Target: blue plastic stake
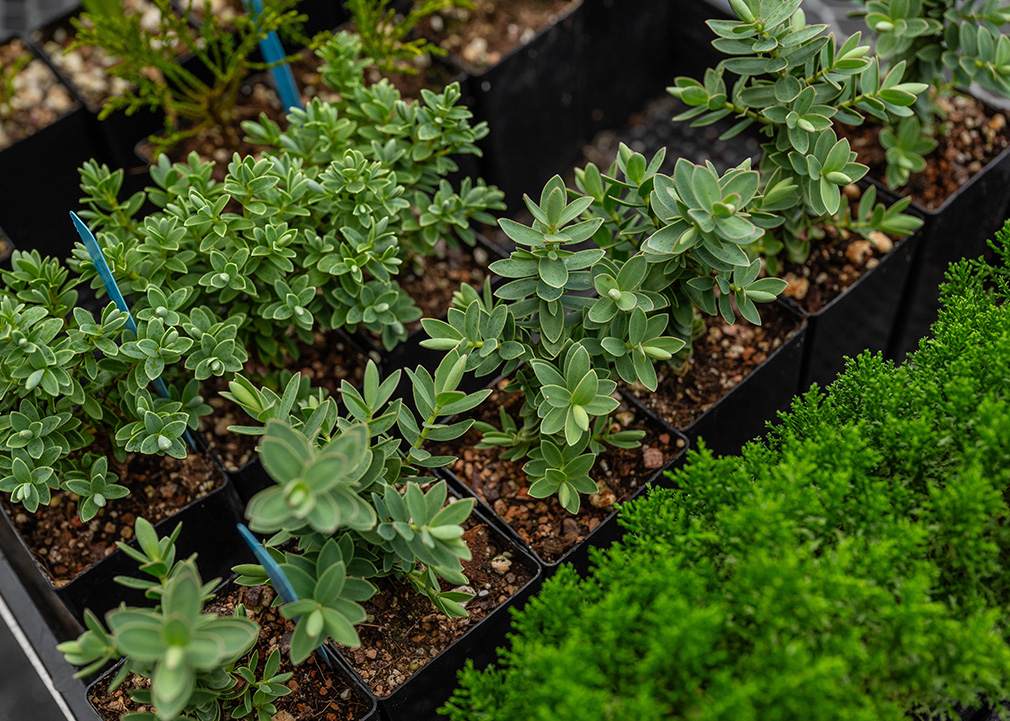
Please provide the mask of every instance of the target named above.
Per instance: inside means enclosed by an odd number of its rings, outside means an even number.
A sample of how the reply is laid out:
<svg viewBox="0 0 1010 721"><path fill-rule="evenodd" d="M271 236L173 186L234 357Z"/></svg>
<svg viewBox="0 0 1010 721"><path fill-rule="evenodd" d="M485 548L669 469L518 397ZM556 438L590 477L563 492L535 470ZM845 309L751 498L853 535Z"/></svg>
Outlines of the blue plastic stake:
<svg viewBox="0 0 1010 721"><path fill-rule="evenodd" d="M252 551L257 560L264 568L274 588L285 603L297 602L299 598L291 585L289 580L280 566L244 524L238 523L237 527L241 536ZM326 662L332 666L329 649L322 645L318 650Z"/></svg>
<svg viewBox="0 0 1010 721"><path fill-rule="evenodd" d="M286 112L292 108L304 109L290 66L286 63L272 67L270 71L274 79L275 86ZM283 61L286 55L279 39L275 31L271 31L260 42L260 50L265 62L270 63ZM242 0L246 8L255 17L263 12L262 0Z"/></svg>
<svg viewBox="0 0 1010 721"><path fill-rule="evenodd" d="M70 215L81 239L89 253L92 260L109 296L115 303L118 309L127 315L126 327L136 335L139 330L113 275L102 250L99 246L95 237L88 227L75 212L70 211ZM155 390L159 396L166 399L170 397L168 390L162 378L158 377L152 382ZM184 431L184 436L192 449L196 450L196 445L188 429Z"/></svg>

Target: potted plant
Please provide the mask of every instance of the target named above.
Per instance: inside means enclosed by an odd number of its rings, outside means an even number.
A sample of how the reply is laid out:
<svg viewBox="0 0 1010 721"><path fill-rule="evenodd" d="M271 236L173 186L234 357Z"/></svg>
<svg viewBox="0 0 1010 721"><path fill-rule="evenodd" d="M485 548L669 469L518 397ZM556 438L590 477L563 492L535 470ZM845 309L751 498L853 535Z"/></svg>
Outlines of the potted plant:
<svg viewBox="0 0 1010 721"><path fill-rule="evenodd" d="M966 92L973 85L1001 96L1010 97L1010 41L1000 29L1010 17L1010 10L995 3L978 3L959 0L916 0L906 3L886 1L862 2L866 25L875 38L878 55L890 65L906 63L906 76L930 86L914 107L916 115L899 124L872 125L853 135L853 147L871 168L871 177L882 187L913 199L913 208L926 219L921 249L907 295L904 323L897 329L891 351L898 359L914 348L939 311L938 289L949 262L962 257L972 257L986 250L985 242L1001 225L1010 197L1010 132L1006 128L1006 114Z"/></svg>
<svg viewBox="0 0 1010 721"><path fill-rule="evenodd" d="M305 19L293 9L298 0L267 0L261 13L238 15L234 20L236 37L226 31L217 16L211 14L196 28L189 20L194 7L191 0L181 14L175 13L170 0L150 0L160 12L157 29L147 29L138 14L126 12L119 2L88 1L83 14L72 22L77 34L73 47L95 47L120 61L109 69L110 73L127 82L121 94L111 97L98 114L101 121L117 110L130 114L143 109L159 110L165 114L162 132L149 138L154 159L162 152L173 149L177 158L185 158L191 148L180 145L185 142L198 147L208 156L221 147L226 154L241 148L239 103L241 86L249 72L266 69L277 65L253 60L259 42L270 33L293 26ZM180 62L180 54L187 54L190 59Z"/></svg>
<svg viewBox="0 0 1010 721"><path fill-rule="evenodd" d="M148 599L158 602L152 607L120 607L106 614L104 624L89 610L85 617L87 630L75 640L58 645L69 664L83 667L77 676L90 676L112 662L120 661L89 687L89 701L102 718L155 719L162 721L196 717L269 719L284 711L291 718L308 718L336 703L353 719L375 718L374 700L337 664L292 664L276 645L283 635L296 627L270 607L270 588L243 589L231 583L222 586L218 579L204 583L194 556L177 560L175 544L181 525L168 537L160 539L151 524L138 517L136 531L139 548L122 545L149 578L119 577L116 582L130 588L143 588ZM118 689L128 686L128 695Z"/></svg>
<svg viewBox="0 0 1010 721"><path fill-rule="evenodd" d="M3 493L2 531L4 552L64 624L72 626L86 604L103 611L115 604L107 584L121 561L108 557L132 530L123 519L143 514L160 521L187 507L189 514L233 515L237 502L234 491L214 465L193 447L194 439L187 435L210 409L199 394L198 381L242 365L245 351L234 346L235 326L217 320L207 308L195 308L192 315L178 313L158 289L149 290L150 305L137 313L136 332L127 328L128 316L110 303L97 315L77 304L77 280L58 260L15 250L11 270L0 271L5 285L0 291L0 378L3 388L0 412L0 489ZM207 561L230 562L227 543L207 555ZM163 373L171 386L168 397L160 397L155 391Z"/></svg>
<svg viewBox="0 0 1010 721"><path fill-rule="evenodd" d="M609 514L614 502L638 489L677 453L673 435L649 432L650 453L632 454L631 460L611 457L600 472L607 482L600 486L589 474L607 446L625 450L635 448L647 433L632 413L623 412L617 425L611 418L621 403L613 397L619 381L657 390L657 365L686 361L702 315L719 313L730 323L738 312L752 322L761 322L755 303L771 302L785 285L775 278L758 279L761 262L755 248L766 229L782 222L771 211L793 192L786 182L759 195L757 174L747 162L720 177L714 169L679 160L673 177L656 173L662 153L650 162L626 149L621 161L627 182L615 181L648 197L650 202L625 202L630 211L608 215L593 195L569 191L558 176L545 185L539 203L524 199L535 220L530 227L502 218L501 228L519 247L510 258L492 263L491 270L510 280L493 293L464 292L446 321L422 320L431 338L422 345L468 353L467 369L481 377L501 373L512 379L475 429L482 434L480 445L453 468L467 486L487 499L486 485L493 493L537 499L557 496L557 501L503 514L524 526L518 535L552 563L589 531L569 523L566 514L578 514L584 495ZM510 476L516 470L502 461L521 461L526 482ZM584 175L590 187L603 181L594 165ZM477 449L492 450L476 458ZM538 519L550 513L552 523Z"/></svg>
<svg viewBox="0 0 1010 721"><path fill-rule="evenodd" d="M314 403L297 403L303 385L294 377L279 398L240 377L231 383L228 395L265 426L239 427L236 431L263 435L259 448L271 484L251 498L246 510L252 530L273 535L266 546L287 573L298 601L286 603L280 611L287 617L300 617L292 640L291 657L297 663L329 638L342 645L342 653L378 696L385 713L404 719L431 711L449 695L444 676L454 673L467 657L487 657L488 640L502 638L509 623L505 608L520 603L531 591L539 570L535 562L508 542L480 517L469 520L474 500L456 500L446 505L447 485L423 474L455 460L450 456L433 456L424 445L460 437L473 422L438 423L439 417L470 411L491 394L489 390L468 393L458 390L467 358L450 352L432 375L421 367L407 372L417 415L400 399L390 400L400 380L400 370L381 381L376 364L369 363L361 390L344 381L340 392L347 412L339 416L334 400L316 394ZM430 615L431 605L449 618L436 633L419 630L417 617ZM260 565L237 566L240 584L266 582L266 570ZM419 660L413 635L424 638L424 653ZM355 629L367 616L363 605L379 593L366 610L374 621ZM415 606L424 597L428 608L418 613ZM336 585L329 583L336 574L347 579ZM474 588L480 578L487 586Z"/></svg>
<svg viewBox="0 0 1010 721"><path fill-rule="evenodd" d="M792 203L778 210L786 221L763 241L770 256L792 264L783 266L790 284L785 294L794 299L811 319L803 384L829 381L840 367L840 357L868 348L885 349L891 336L911 262L911 248L905 244L894 255L892 237L905 237L923 224L921 220L903 213L910 201L905 198L888 207L876 204L876 191L850 187L867 173L867 166L858 163L847 139L838 139L833 123L860 124L865 115L885 119L911 117L917 96L928 87L923 83L905 79L905 64L899 63L886 72L857 34L839 44L823 25L807 25L800 0L777 4L733 0L734 20L708 21L717 38L712 45L726 57L700 81L681 76L669 91L691 107L675 120L693 119L694 124L707 125L731 116L739 121L722 137L729 137L755 125L767 136L760 165L764 187L786 180L798 188ZM859 288L841 296L841 292L860 277ZM726 82L727 72L740 77L730 88ZM871 282L867 261L875 260Z"/></svg>

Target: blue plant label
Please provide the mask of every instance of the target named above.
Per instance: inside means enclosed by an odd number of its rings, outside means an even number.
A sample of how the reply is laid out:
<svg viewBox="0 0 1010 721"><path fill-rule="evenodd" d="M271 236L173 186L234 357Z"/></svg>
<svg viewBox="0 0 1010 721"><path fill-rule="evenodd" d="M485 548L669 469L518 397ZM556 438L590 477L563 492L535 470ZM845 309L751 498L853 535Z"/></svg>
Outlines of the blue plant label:
<svg viewBox="0 0 1010 721"><path fill-rule="evenodd" d="M283 106L287 110L293 108L304 109L301 100L291 67L285 63L274 67L270 71L274 80L275 86ZM271 31L260 42L260 50L266 63L281 62L287 56L276 32ZM246 8L254 17L263 12L262 0L242 0Z"/></svg>

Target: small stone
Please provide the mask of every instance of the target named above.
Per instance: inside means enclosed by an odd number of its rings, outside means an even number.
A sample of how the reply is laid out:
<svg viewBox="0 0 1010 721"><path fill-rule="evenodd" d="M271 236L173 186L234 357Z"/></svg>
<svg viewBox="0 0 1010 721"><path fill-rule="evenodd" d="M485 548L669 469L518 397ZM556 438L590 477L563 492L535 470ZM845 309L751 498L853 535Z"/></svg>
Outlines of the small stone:
<svg viewBox="0 0 1010 721"><path fill-rule="evenodd" d="M661 468L664 464L664 458L662 452L658 449L650 447L645 447L642 451L642 455L643 465L649 469L656 469Z"/></svg>
<svg viewBox="0 0 1010 721"><path fill-rule="evenodd" d="M368 659L372 660L376 659L377 655L377 651L373 648L368 648L370 649L365 650L365 655Z"/></svg>
<svg viewBox="0 0 1010 721"><path fill-rule="evenodd" d="M570 517L564 519L562 523L562 530L565 535L572 533L578 534L578 527L577 523L575 519Z"/></svg>
<svg viewBox="0 0 1010 721"><path fill-rule="evenodd" d="M465 48L461 52L463 59L472 64L481 64L486 61L488 46L487 40L483 38L478 37L469 42Z"/></svg>
<svg viewBox="0 0 1010 721"><path fill-rule="evenodd" d="M890 237L881 231L875 230L868 234L869 241L873 244L878 252L882 254L886 254L892 251L894 247L894 244Z"/></svg>
<svg viewBox="0 0 1010 721"><path fill-rule="evenodd" d="M134 533L132 528L128 526L124 526L121 531L121 534L124 539L127 540L131 539L133 537Z"/></svg>
<svg viewBox="0 0 1010 721"><path fill-rule="evenodd" d="M271 717L271 721L296 721L296 718L292 714L285 710L282 710L275 714Z"/></svg>
<svg viewBox="0 0 1010 721"><path fill-rule="evenodd" d="M590 533L596 530L596 528L601 524L601 519L597 518L592 518L589 522L589 531Z"/></svg>
<svg viewBox="0 0 1010 721"><path fill-rule="evenodd" d="M491 559L491 566L494 571L500 575L503 575L511 569L512 561L503 554L498 555Z"/></svg>
<svg viewBox="0 0 1010 721"><path fill-rule="evenodd" d="M610 508L617 502L616 494L608 487L604 484L600 484L598 492L588 495L589 502L593 507L600 508Z"/></svg>
<svg viewBox="0 0 1010 721"><path fill-rule="evenodd" d="M856 265L860 266L864 265L867 259L872 256L873 249L870 241L861 240L857 240L850 243L845 252L845 256Z"/></svg>
<svg viewBox="0 0 1010 721"><path fill-rule="evenodd" d="M784 279L788 285L783 291L783 295L797 300L801 300L805 297L809 290L810 282L808 278L800 277L792 273L786 273Z"/></svg>
<svg viewBox="0 0 1010 721"><path fill-rule="evenodd" d="M843 192L846 197L850 200L858 200L861 196L861 190L858 185L854 184L848 184L843 187Z"/></svg>
<svg viewBox="0 0 1010 721"><path fill-rule="evenodd" d="M478 598L479 597L485 597L489 595L489 591L486 589L484 589L477 593Z"/></svg>
<svg viewBox="0 0 1010 721"><path fill-rule="evenodd" d="M626 427L630 425L634 422L635 418L634 414L630 411L623 411L615 414L615 419L622 427Z"/></svg>

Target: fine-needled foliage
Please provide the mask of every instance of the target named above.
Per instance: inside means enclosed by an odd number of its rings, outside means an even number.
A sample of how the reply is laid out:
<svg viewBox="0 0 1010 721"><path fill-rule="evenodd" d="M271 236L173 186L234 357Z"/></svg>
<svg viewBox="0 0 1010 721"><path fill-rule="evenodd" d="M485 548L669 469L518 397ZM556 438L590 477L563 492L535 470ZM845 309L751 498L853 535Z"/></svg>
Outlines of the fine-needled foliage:
<svg viewBox="0 0 1010 721"><path fill-rule="evenodd" d="M748 444L740 456L715 458L705 450L692 453L686 467L671 477L675 490L659 490L621 510L621 521L629 533L621 543L596 557L596 569L584 580L564 566L518 617L511 648L501 652L499 665L483 672L467 669L451 702L441 711L455 720L675 719L901 719L951 714L956 704L1000 703L1010 698L1010 674L1007 498L1010 487L1010 310L1010 224L1000 236L1001 269L963 260L950 269L940 321L907 364L899 367L867 352L849 363L845 374L825 392L815 388L797 399L766 440Z"/></svg>

